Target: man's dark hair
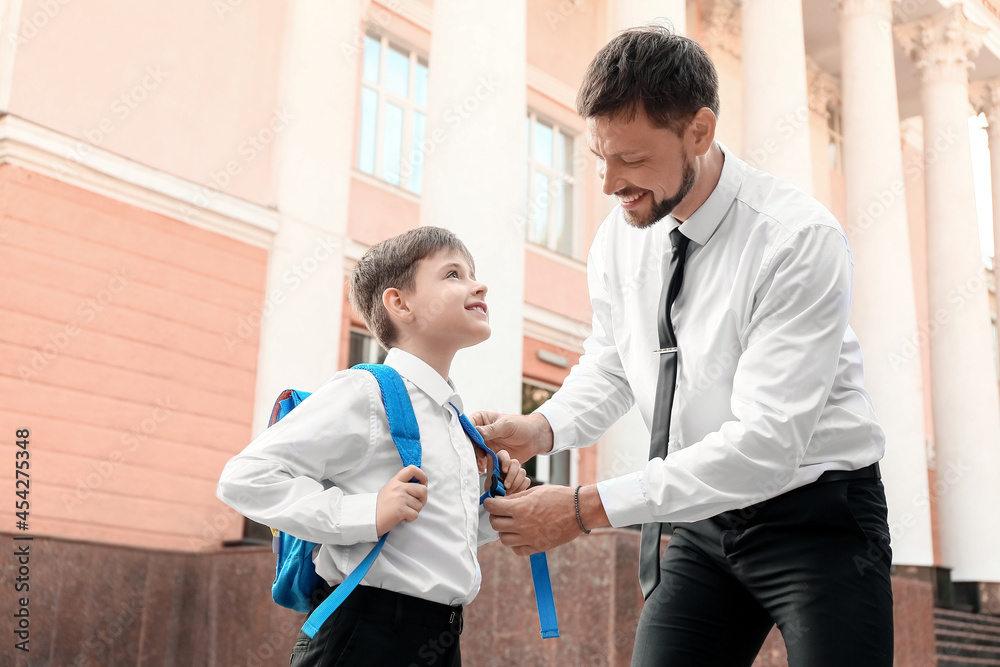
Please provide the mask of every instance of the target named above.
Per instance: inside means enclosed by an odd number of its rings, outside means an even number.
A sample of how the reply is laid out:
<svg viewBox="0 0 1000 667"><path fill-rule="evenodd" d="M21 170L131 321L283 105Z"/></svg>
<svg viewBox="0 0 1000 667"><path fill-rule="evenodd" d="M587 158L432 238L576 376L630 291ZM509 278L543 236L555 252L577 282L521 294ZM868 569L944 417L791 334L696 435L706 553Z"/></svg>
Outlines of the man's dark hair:
<svg viewBox="0 0 1000 667"><path fill-rule="evenodd" d="M455 250L463 255L474 274L475 264L470 252L453 232L438 227L424 226L388 239L373 246L365 252L352 274L350 282L349 299L352 306L363 319L371 333L384 348L388 349L396 342L398 334L383 303L383 295L386 289L410 290L414 289L416 272L420 261L442 250Z"/></svg>
<svg viewBox="0 0 1000 667"><path fill-rule="evenodd" d="M651 25L625 30L617 35L599 51L587 69L576 99L578 113L584 118L603 117L621 118L626 121L634 119L640 104L653 124L680 134L697 111L707 106L717 117L719 110L718 78L714 63L696 41L675 34L663 26Z"/></svg>

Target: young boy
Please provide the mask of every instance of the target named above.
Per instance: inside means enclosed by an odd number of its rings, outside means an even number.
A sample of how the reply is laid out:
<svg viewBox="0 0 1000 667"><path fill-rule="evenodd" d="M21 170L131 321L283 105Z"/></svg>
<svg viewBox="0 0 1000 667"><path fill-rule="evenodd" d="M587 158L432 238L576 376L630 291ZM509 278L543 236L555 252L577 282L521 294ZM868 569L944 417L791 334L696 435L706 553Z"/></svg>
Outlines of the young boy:
<svg viewBox="0 0 1000 667"><path fill-rule="evenodd" d="M224 467L217 496L252 520L321 545L313 555L317 573L328 584L314 602L315 607L359 564L382 534L393 530L366 577L312 639L300 632L290 665L461 665L458 637L462 627L462 606L472 601L480 588L481 577L476 547L497 537L479 503L486 462L466 435L457 417L465 408L448 375L455 352L486 340L490 334L485 285L476 281L474 263L468 249L448 230L423 226L373 246L361 259L351 278L350 300L380 344L389 350L384 363L400 372L413 405L421 436L422 467L404 467L390 435L378 385L370 373L360 370L339 371L287 416L269 428ZM500 457L505 486L510 493L528 488L524 470L504 452Z"/></svg>

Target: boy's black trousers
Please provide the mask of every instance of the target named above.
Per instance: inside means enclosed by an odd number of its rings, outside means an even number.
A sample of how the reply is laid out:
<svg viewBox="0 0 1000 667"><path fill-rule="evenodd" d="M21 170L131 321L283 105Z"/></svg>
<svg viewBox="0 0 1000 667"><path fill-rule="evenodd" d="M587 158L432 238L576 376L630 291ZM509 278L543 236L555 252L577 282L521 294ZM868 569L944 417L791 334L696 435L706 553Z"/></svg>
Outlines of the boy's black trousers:
<svg viewBox="0 0 1000 667"><path fill-rule="evenodd" d="M823 480L818 481L756 505L693 523L673 524L673 536L661 560L661 582L646 601L639 620L632 667L669 665L673 667L750 667L770 629L777 624L786 645L789 667L891 667L893 660L893 628L890 539L883 486L879 478Z"/></svg>
<svg viewBox="0 0 1000 667"><path fill-rule="evenodd" d="M461 667L459 640L463 626L462 607L445 605L382 589L358 586L323 625L312 640L301 631L289 662L291 667L420 667L432 665L436 667ZM325 583L312 602L314 610L333 590Z"/></svg>

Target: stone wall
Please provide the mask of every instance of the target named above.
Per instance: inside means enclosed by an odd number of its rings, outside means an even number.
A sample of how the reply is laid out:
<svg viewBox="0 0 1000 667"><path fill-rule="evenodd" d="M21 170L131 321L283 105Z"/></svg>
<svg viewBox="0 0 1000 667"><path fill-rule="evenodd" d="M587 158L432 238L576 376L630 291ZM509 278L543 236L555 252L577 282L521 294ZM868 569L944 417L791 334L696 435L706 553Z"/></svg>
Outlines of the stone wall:
<svg viewBox="0 0 1000 667"><path fill-rule="evenodd" d="M260 667L286 664L303 618L270 602L270 590L275 560L268 547L239 547L208 553L163 552L38 537L30 543L29 579L30 653L8 650L15 630L11 597L3 610L0 632L7 642L0 654L0 667L97 667L141 664L186 667ZM642 600L636 576L639 538L637 531L609 529L576 540L548 554L562 638L540 639L528 561L495 543L480 550L484 577L481 595L468 607L462 640L464 664L474 667L566 665L592 667L627 666ZM932 593L929 583L897 578L893 580L896 608L896 667L935 666ZM786 665L780 636L773 630L754 666L776 667ZM11 557L0 562L0 589L12 591L18 568ZM2 535L3 542L13 550L11 535Z"/></svg>

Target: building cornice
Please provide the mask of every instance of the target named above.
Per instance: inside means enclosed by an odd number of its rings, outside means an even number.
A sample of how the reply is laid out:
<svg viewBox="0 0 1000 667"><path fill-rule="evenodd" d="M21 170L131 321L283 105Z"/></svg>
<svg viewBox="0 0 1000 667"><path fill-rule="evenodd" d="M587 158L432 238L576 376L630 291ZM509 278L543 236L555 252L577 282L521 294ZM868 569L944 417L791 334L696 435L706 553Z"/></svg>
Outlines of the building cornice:
<svg viewBox="0 0 1000 667"><path fill-rule="evenodd" d="M576 110L576 98L577 90L572 86L543 71L535 66L528 64L526 70L526 82L528 87L550 98L565 107L572 110Z"/></svg>
<svg viewBox="0 0 1000 667"><path fill-rule="evenodd" d="M428 32L431 32L433 23L433 8L417 0L373 0L378 4L383 5L395 12L400 16Z"/></svg>
<svg viewBox="0 0 1000 667"><path fill-rule="evenodd" d="M872 16L880 18L891 24L892 18L894 0L837 0L836 5L837 9L844 18L853 18L859 16Z"/></svg>
<svg viewBox="0 0 1000 667"><path fill-rule="evenodd" d="M523 335L564 349L582 353L583 349L583 341L591 334L591 326L541 307L525 302L523 308L524 328Z"/></svg>
<svg viewBox="0 0 1000 667"><path fill-rule="evenodd" d="M142 164L11 114L0 115L0 161L30 170L79 188L196 226L258 247L269 248L282 218L278 212Z"/></svg>

